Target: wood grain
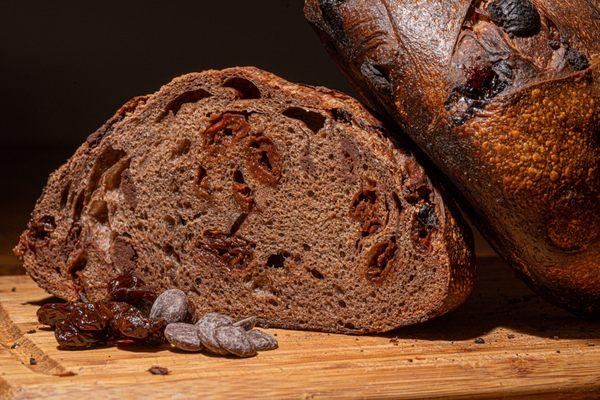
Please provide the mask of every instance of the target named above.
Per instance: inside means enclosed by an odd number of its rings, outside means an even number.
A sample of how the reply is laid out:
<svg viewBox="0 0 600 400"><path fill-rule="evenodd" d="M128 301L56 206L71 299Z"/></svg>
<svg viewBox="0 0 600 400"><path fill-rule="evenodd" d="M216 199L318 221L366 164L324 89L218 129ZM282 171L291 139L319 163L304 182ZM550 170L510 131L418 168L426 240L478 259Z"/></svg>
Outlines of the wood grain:
<svg viewBox="0 0 600 400"><path fill-rule="evenodd" d="M269 330L279 338L280 349L262 353L251 359L223 358L175 352L165 347L158 349L116 347L83 351L58 351L52 332L40 327L35 320L36 307L50 299L28 277L0 277L0 398L26 399L39 397L76 399L97 395L107 398L179 398L202 397L230 398L247 397L283 398L529 398L533 399L556 398L583 399L600 398L600 326L596 323L580 320L542 301L519 282L498 259L486 258L479 261L479 278L475 293L465 305L455 312L426 324L401 330L388 335L359 337L296 331ZM146 370L153 365L164 366L172 372L166 376L153 376ZM484 338L485 344L475 344L474 339ZM30 358L36 359L36 365L30 365Z"/></svg>

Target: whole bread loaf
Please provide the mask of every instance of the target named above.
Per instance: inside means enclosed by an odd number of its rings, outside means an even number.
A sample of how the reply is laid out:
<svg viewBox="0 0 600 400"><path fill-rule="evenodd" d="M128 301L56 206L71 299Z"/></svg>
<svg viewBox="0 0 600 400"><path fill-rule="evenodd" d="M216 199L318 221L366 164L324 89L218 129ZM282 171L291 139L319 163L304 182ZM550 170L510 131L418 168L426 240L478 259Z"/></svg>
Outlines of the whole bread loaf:
<svg viewBox="0 0 600 400"><path fill-rule="evenodd" d="M187 292L198 316L214 310L238 318L255 315L268 326L355 333L384 331L433 318L459 305L471 291L474 271L470 232L412 155L390 139L382 124L350 97L328 89L296 85L256 68L236 68L185 75L172 81L155 94L132 99L78 149L72 158L51 176L16 250L33 279L54 295L70 300L83 299L96 300L106 297L108 281L124 273L136 274L159 292L173 287Z"/></svg>
<svg viewBox="0 0 600 400"><path fill-rule="evenodd" d="M600 310L600 16L597 0L306 0L305 14L364 99L376 110L394 117L401 127L451 179L469 205L464 206L492 245L541 293L576 312L598 314Z"/></svg>

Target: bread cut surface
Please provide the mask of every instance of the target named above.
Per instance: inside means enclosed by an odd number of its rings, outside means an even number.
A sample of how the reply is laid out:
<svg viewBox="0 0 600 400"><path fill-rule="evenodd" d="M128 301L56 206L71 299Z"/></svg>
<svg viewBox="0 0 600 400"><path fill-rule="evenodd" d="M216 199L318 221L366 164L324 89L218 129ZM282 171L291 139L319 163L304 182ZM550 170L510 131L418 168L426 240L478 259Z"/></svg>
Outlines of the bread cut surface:
<svg viewBox="0 0 600 400"><path fill-rule="evenodd" d="M179 287L189 295L198 316L214 310L239 318L256 314L263 325L351 333L379 332L426 320L458 306L471 291L473 268L470 233L409 152L390 140L382 124L350 97L328 89L296 85L253 67L181 75L156 93L131 100L79 148L71 159L51 176L16 249L30 275L46 290L67 300L105 298L108 280L122 273L135 273L159 291Z"/></svg>

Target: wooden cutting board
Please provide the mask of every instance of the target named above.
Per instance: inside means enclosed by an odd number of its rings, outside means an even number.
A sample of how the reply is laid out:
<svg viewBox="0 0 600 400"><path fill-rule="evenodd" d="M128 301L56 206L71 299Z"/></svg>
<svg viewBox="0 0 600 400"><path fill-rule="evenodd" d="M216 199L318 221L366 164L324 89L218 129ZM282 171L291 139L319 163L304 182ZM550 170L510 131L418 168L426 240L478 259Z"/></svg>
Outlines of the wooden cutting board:
<svg viewBox="0 0 600 400"><path fill-rule="evenodd" d="M83 351L58 351L52 332L38 325L34 314L41 303L52 300L26 276L0 277L0 398L57 398L80 399L90 396L113 398L267 397L272 398L486 398L600 398L600 326L596 323L580 320L547 304L534 295L496 258L479 259L479 278L475 292L467 303L455 312L424 325L401 330L388 335L359 337L298 331L270 330L279 340L280 348L249 359L224 358L177 352L164 347L159 349L131 348L108 348ZM169 368L170 372L167 376L153 375L146 371L153 365ZM485 343L477 345L476 338L482 338Z"/></svg>

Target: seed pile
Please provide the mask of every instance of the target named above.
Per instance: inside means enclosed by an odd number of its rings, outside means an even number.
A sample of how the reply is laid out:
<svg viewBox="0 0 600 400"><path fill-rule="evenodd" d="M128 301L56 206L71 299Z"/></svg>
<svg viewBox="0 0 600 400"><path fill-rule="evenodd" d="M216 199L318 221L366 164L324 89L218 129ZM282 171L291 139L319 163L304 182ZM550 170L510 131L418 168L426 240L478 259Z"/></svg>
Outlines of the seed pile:
<svg viewBox="0 0 600 400"><path fill-rule="evenodd" d="M256 355L258 351L271 350L278 347L276 339L267 333L255 329L256 317L250 317L236 322L228 316L216 313L210 313L202 317L194 324L190 322L191 310L185 293L177 289L170 289L156 297L140 278L130 275L122 275L111 281L108 288L110 300L91 302L52 303L43 305L37 312L38 321L53 328L60 349L82 349L127 342L157 346L167 341L174 347L183 351L196 352L203 351L219 355L232 355L240 357L250 357Z"/></svg>

